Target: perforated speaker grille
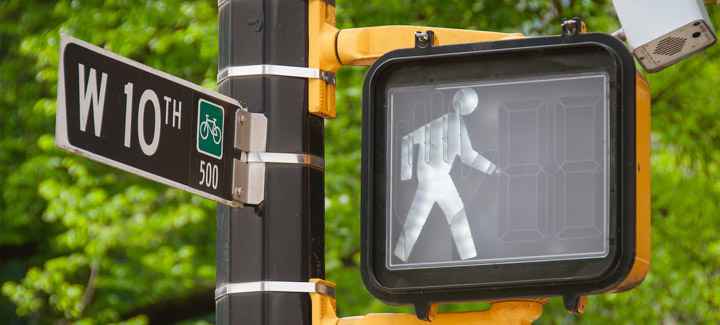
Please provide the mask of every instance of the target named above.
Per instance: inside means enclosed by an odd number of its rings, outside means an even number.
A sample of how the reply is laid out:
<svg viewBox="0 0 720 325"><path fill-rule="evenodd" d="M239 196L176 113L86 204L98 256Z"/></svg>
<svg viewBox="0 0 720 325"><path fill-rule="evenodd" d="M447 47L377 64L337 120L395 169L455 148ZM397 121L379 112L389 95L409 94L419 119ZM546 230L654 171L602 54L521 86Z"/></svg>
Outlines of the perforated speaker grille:
<svg viewBox="0 0 720 325"><path fill-rule="evenodd" d="M653 54L658 55L662 55L671 56L681 52L686 42L687 38L675 37L668 37L658 42L658 44Z"/></svg>

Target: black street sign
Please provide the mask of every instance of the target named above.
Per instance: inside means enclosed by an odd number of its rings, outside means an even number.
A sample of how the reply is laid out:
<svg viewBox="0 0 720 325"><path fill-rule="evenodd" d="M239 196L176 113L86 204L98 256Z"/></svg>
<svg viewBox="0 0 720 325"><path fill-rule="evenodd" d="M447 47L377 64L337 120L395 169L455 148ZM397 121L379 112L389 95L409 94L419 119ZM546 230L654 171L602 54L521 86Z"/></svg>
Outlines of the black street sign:
<svg viewBox="0 0 720 325"><path fill-rule="evenodd" d="M239 202L233 200L232 189L233 154L236 110L240 109L240 104L235 100L69 36L63 35L61 40L57 107L56 146L71 152L149 179L231 206L240 206Z"/></svg>

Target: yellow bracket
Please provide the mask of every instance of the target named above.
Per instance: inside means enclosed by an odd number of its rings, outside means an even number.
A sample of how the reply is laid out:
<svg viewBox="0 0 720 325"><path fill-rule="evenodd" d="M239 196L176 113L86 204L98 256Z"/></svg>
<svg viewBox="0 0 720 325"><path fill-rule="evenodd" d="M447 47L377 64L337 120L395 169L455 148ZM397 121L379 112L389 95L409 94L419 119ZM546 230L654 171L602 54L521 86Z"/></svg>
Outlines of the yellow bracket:
<svg viewBox="0 0 720 325"><path fill-rule="evenodd" d="M443 45L491 41L524 37L524 35L519 33L513 34L456 29L416 26L383 26L348 29L339 31L337 38L337 55L343 65L370 65L382 55L393 50L404 48L411 48L415 46L414 32L423 31L433 30L435 37L432 45Z"/></svg>
<svg viewBox="0 0 720 325"><path fill-rule="evenodd" d="M415 26L381 26L338 30L335 26L335 7L321 0L309 0L308 24L309 32L309 44L308 67L322 70L333 74L344 65L366 66L371 64L382 55L393 50L414 47L415 43L414 35L415 31L425 31L432 30L435 34L434 45L444 45L498 40L525 37L519 33L512 34L469 30ZM314 114L326 118L335 118L335 85L319 79L310 79L308 85L308 95L309 111Z"/></svg>
<svg viewBox="0 0 720 325"><path fill-rule="evenodd" d="M328 72L333 73L341 67L337 60L335 52L335 41L338 31L335 27L335 7L321 0L309 0L308 25L309 30L308 39L309 44L308 67L315 68ZM308 105L310 113L326 118L335 118L335 84L327 82L321 79L309 79L308 86Z"/></svg>
<svg viewBox="0 0 720 325"><path fill-rule="evenodd" d="M534 299L535 300L500 301L492 303L490 310L471 312L437 313L438 304L432 306L434 317L430 320L434 324L452 325L471 324L530 324L542 315L542 308L548 299ZM336 300L332 297L319 293L310 293L312 306L312 325L428 325L425 321L419 320L415 314L369 314L365 316L360 316L345 318L337 318ZM332 287L336 287L333 283L319 279L310 279L311 283L320 283Z"/></svg>

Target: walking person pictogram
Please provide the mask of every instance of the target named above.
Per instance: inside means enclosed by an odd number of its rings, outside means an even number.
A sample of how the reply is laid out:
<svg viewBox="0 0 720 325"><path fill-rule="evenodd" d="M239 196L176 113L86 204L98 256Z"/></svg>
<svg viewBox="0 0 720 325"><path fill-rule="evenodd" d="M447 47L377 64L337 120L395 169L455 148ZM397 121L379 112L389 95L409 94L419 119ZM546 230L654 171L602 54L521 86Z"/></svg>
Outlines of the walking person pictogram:
<svg viewBox="0 0 720 325"><path fill-rule="evenodd" d="M402 138L400 179L404 181L412 177L414 146L418 145L417 173L418 185L401 233L393 254L406 263L435 202L440 207L445 216L450 227L453 238L461 259L467 259L475 257L477 253L464 206L450 173L455 158L459 156L463 163L488 175L501 174L500 170L489 160L478 153L473 148L462 116L470 114L476 109L479 100L476 92L469 88L462 88L455 93L451 105L452 111L416 129Z"/></svg>

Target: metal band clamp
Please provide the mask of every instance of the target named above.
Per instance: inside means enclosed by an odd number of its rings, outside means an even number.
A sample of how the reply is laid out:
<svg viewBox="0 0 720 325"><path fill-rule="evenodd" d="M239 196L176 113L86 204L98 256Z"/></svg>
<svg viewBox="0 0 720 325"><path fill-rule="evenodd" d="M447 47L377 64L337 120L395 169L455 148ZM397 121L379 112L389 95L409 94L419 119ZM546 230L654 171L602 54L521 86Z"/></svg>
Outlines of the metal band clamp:
<svg viewBox="0 0 720 325"><path fill-rule="evenodd" d="M283 153L255 152L242 152L240 160L234 158L233 173L233 198L245 204L259 204L264 200L265 170L267 163L276 164L288 164L303 165L323 171L325 167L324 159L313 155L305 154Z"/></svg>
<svg viewBox="0 0 720 325"><path fill-rule="evenodd" d="M306 154L284 153L258 152L243 152L241 158L242 161L249 163L266 163L289 164L297 164L304 165L321 170L325 170L325 163L324 159L317 156Z"/></svg>
<svg viewBox="0 0 720 325"><path fill-rule="evenodd" d="M277 65L257 65L235 66L228 67L219 72L216 79L218 84L228 78L237 77L263 75L270 75L292 77L311 79L320 79L330 84L335 84L335 75L327 71L321 70L317 68L300 67Z"/></svg>
<svg viewBox="0 0 720 325"><path fill-rule="evenodd" d="M233 294L267 292L302 293L318 293L334 297L335 293L335 288L326 285L321 283L301 282L275 281L259 281L255 282L233 283L224 284L215 290L215 301L226 295Z"/></svg>

